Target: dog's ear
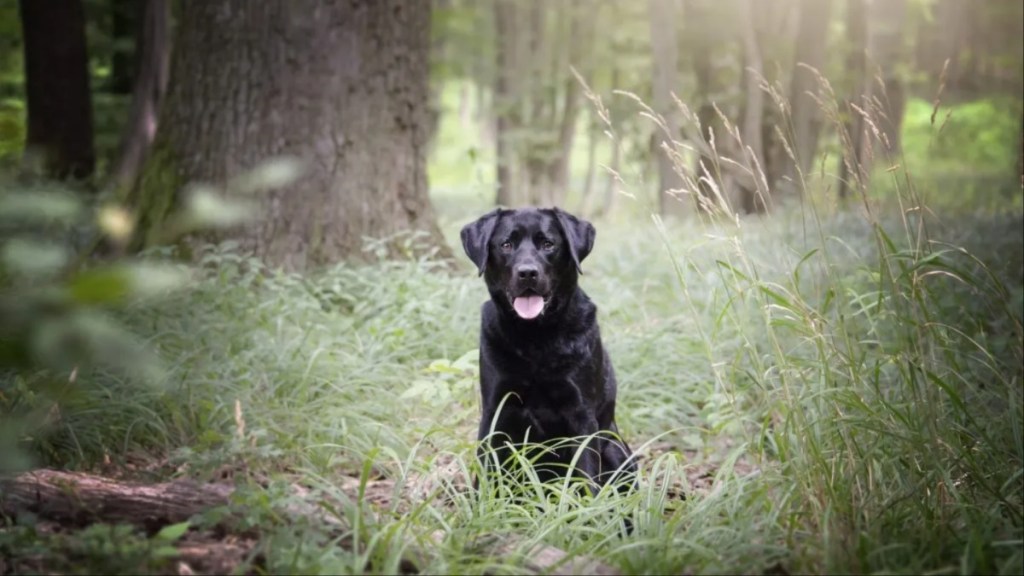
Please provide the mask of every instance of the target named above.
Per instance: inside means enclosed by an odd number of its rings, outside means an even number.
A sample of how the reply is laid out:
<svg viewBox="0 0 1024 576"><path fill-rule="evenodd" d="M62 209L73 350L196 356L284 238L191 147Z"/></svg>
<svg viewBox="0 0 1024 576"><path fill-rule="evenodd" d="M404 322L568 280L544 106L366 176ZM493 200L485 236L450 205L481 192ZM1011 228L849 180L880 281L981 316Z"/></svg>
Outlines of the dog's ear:
<svg viewBox="0 0 1024 576"><path fill-rule="evenodd" d="M480 276L485 272L489 251L489 244L502 209L496 209L462 228L460 235L464 250L470 259L477 265Z"/></svg>
<svg viewBox="0 0 1024 576"><path fill-rule="evenodd" d="M557 220L563 231L573 261L578 273L583 274L580 264L592 250L596 235L596 230L590 222L578 218L556 207L553 210Z"/></svg>

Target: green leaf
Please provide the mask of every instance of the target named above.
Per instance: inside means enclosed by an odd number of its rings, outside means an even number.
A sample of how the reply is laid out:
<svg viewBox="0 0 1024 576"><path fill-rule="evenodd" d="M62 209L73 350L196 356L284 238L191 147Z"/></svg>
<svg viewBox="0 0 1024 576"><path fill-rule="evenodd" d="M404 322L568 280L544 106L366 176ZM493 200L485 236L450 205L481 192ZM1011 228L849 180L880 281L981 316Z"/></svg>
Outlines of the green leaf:
<svg viewBox="0 0 1024 576"><path fill-rule="evenodd" d="M128 274L130 281L130 290L132 296L143 298L163 295L170 291L185 287L192 276L186 267L164 264L138 263L128 266Z"/></svg>
<svg viewBox="0 0 1024 576"><path fill-rule="evenodd" d="M132 281L130 274L123 266L107 266L83 271L75 275L68 284L68 293L75 302L82 304L106 304L121 301L130 293Z"/></svg>
<svg viewBox="0 0 1024 576"><path fill-rule="evenodd" d="M8 241L3 245L1 258L5 268L13 273L28 276L50 276L60 271L66 264L68 260L68 253L62 246L37 242L16 238Z"/></svg>
<svg viewBox="0 0 1024 576"><path fill-rule="evenodd" d="M154 538L162 541L173 542L182 537L188 530L190 526L189 520L183 522L166 526L157 533Z"/></svg>
<svg viewBox="0 0 1024 576"><path fill-rule="evenodd" d="M455 368L461 370L471 371L475 369L479 358L479 349L474 348L461 356L450 365Z"/></svg>
<svg viewBox="0 0 1024 576"><path fill-rule="evenodd" d="M64 192L44 191L37 190L30 192L17 192L0 195L0 220L15 221L19 223L36 222L68 221L78 216L81 210L81 204L79 200L69 193Z"/></svg>
<svg viewBox="0 0 1024 576"><path fill-rule="evenodd" d="M168 264L137 263L133 264L122 264L91 269L79 273L68 283L68 290L71 297L75 302L88 305L117 303L129 297L143 298L164 295L169 291L186 286L190 276L187 268Z"/></svg>

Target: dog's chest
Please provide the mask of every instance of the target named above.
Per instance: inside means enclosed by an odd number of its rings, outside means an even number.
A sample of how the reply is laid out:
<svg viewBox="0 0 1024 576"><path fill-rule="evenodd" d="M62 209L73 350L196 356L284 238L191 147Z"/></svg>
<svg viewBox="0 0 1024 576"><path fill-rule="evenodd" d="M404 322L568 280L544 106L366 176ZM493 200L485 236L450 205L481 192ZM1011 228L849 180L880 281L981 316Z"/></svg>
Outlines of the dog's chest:
<svg viewBox="0 0 1024 576"><path fill-rule="evenodd" d="M492 343L492 350L496 359L501 365L502 372L518 375L533 380L560 380L570 378L581 370L585 370L593 360L592 347L589 340L580 338L570 339L552 339L540 338L535 340L515 339Z"/></svg>

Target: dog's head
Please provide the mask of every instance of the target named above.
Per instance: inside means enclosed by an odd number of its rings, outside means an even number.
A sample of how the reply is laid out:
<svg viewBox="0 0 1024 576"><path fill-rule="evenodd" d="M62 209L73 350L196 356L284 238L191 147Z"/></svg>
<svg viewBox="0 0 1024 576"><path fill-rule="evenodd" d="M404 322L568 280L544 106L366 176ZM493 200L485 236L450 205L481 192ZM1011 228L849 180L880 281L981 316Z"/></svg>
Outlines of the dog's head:
<svg viewBox="0 0 1024 576"><path fill-rule="evenodd" d="M526 208L517 210L498 209L465 226L460 233L464 249L484 277L493 299L505 310L512 311L523 320L534 320L547 310L557 308L558 300L568 295L576 288L578 274L582 272L580 264L592 249L596 232L591 224L557 208L547 209Z"/></svg>

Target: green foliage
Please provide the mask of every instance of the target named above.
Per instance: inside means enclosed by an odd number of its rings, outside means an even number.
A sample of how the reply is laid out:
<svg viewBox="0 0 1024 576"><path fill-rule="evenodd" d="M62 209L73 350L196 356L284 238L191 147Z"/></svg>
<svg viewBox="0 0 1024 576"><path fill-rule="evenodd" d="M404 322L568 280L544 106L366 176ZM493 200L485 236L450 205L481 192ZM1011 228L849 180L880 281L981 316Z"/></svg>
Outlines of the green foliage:
<svg viewBox="0 0 1024 576"><path fill-rule="evenodd" d="M968 172L974 174L1015 174L1018 150L1016 144L1020 137L1021 101L1007 98L989 98L948 106L943 105L936 110L932 104L917 98L912 98L907 103L903 132L905 154L915 173L927 165L930 170L940 169L945 173Z"/></svg>
<svg viewBox="0 0 1024 576"><path fill-rule="evenodd" d="M55 184L17 185L5 183L0 190L0 318L0 413L4 414L3 438L0 442L0 470L7 471L26 466L22 448L30 444L43 457L97 457L112 449L112 442L97 446L75 433L75 420L90 417L86 405L95 399L109 400L137 393L140 398L159 397L168 373L156 352L116 315L127 310L144 308L186 286L193 276L188 266L166 259L116 257L103 260L91 258L91 252L101 243L118 252L132 233L132 216L111 204L93 206L74 193ZM239 223L248 213L248 206L238 200L218 199L213 190L192 191L181 208L170 215L165 226L150 231L166 242L184 233ZM252 193L295 177L296 167L286 160L266 165L232 183L233 189Z"/></svg>
<svg viewBox="0 0 1024 576"><path fill-rule="evenodd" d="M817 223L782 213L772 220L720 226L680 223L651 226L600 224L596 249L584 264L583 286L600 305L602 329L620 380L619 427L644 459L640 491L624 498L608 490L589 498L562 485L542 486L528 473L515 480L484 478L480 496L464 488L467 477L479 474L472 442L477 420L476 326L485 288L471 271L446 277L430 259L342 266L303 276L272 271L224 246L204 249L190 289L120 311L116 317L160 351L168 368L162 389L131 394L114 374L91 372L82 399L63 409L65 427L49 438L55 460L91 460L137 453L169 456L168 464L207 479L228 469L274 482L249 484L231 507L243 513L242 527L258 529L266 569L276 572L396 572L409 557L425 572L519 572L540 544L599 559L629 573L759 572L777 564L795 572L1016 572L1020 567L1022 463L1021 350L1022 255L1020 215L927 221L930 243L897 220L870 221L840 212ZM286 488L295 478L314 490L304 501L318 503L350 527L354 544L341 547L321 522L290 522L279 510L294 498ZM517 537L508 557L493 557L491 544ZM635 518L633 535L620 530L625 515Z"/></svg>
<svg viewBox="0 0 1024 576"><path fill-rule="evenodd" d="M178 556L178 550L173 546L189 529L189 522L169 525L150 538L132 526L96 523L77 531L56 530L54 526L36 523L35 519L21 519L20 525L0 527L0 552L10 567L22 572L53 571L69 574L149 574L166 573L172 560Z"/></svg>

